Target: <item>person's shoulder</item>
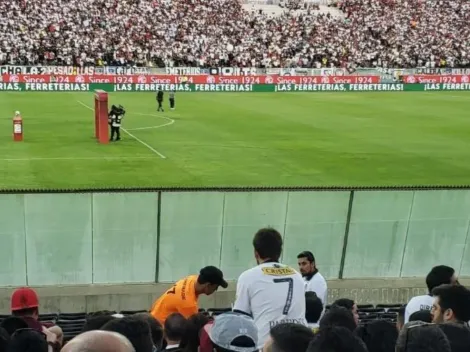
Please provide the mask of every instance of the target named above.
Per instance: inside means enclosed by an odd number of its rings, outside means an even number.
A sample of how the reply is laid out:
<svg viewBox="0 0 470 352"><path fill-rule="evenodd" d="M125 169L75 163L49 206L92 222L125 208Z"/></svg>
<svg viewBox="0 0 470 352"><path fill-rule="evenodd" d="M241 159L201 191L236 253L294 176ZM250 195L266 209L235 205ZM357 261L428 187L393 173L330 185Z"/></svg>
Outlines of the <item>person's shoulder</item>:
<svg viewBox="0 0 470 352"><path fill-rule="evenodd" d="M318 273L314 275L312 279L313 280L319 282L325 283L326 285L326 280L323 275L319 272L316 272Z"/></svg>
<svg viewBox="0 0 470 352"><path fill-rule="evenodd" d="M190 275L181 279L175 284L177 288L185 290L188 288L189 284L190 284L196 281L198 277L197 275Z"/></svg>
<svg viewBox="0 0 470 352"><path fill-rule="evenodd" d="M261 272L259 266L255 266L255 267L248 269L241 273L238 279L239 282L245 280L250 280L260 275Z"/></svg>
<svg viewBox="0 0 470 352"><path fill-rule="evenodd" d="M412 297L408 303L407 302L406 309L407 311L414 310L420 310L420 306L424 304L428 305L432 305L432 303L434 299L432 296L428 295L419 295L421 296L416 296Z"/></svg>

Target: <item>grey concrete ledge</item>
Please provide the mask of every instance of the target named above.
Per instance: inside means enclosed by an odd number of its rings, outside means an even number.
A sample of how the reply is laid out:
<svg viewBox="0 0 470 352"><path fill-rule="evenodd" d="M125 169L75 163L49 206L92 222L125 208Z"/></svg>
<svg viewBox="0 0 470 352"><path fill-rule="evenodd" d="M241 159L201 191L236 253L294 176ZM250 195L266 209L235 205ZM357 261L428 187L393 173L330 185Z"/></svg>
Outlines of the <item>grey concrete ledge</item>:
<svg viewBox="0 0 470 352"><path fill-rule="evenodd" d="M124 310L149 310L154 300L170 287L171 283L154 283L144 284L107 284L67 286L54 286L34 287L39 296L41 313L60 312L89 312L103 310L119 311ZM339 298L350 298L355 300L360 304L405 303L413 296L427 293L424 278L382 279L374 279L356 279L334 280L328 281L330 303ZM230 307L235 298L236 282L230 282L228 289L220 291L209 297L203 295L200 299L200 307L204 308L215 307L219 308ZM0 313L5 314L9 313L10 297L14 289L10 287L1 287L0 292ZM470 286L470 278L464 278L460 280L463 285Z"/></svg>

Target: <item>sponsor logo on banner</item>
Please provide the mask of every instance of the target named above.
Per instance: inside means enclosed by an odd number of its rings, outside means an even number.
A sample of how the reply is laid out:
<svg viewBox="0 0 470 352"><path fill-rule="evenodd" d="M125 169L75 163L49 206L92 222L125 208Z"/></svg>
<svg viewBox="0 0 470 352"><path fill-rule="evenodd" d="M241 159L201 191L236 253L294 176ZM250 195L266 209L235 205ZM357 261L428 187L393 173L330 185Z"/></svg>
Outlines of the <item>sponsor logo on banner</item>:
<svg viewBox="0 0 470 352"><path fill-rule="evenodd" d="M273 77L268 75L268 76L265 77L265 84L273 84L274 82L274 81Z"/></svg>
<svg viewBox="0 0 470 352"><path fill-rule="evenodd" d="M14 83L18 83L20 81L19 76L14 74L15 75L10 75L9 80L9 82Z"/></svg>
<svg viewBox="0 0 470 352"><path fill-rule="evenodd" d="M469 83L470 81L469 76L465 75L461 77L461 82L464 83Z"/></svg>
<svg viewBox="0 0 470 352"><path fill-rule="evenodd" d="M330 82L330 80L329 76L325 76L321 78L321 83L325 83L326 84Z"/></svg>
<svg viewBox="0 0 470 352"><path fill-rule="evenodd" d="M206 77L206 83L208 84L212 84L216 83L216 78L213 76L210 75Z"/></svg>
<svg viewBox="0 0 470 352"><path fill-rule="evenodd" d="M85 82L85 78L81 75L77 75L75 78L75 82L78 83L83 83Z"/></svg>
<svg viewBox="0 0 470 352"><path fill-rule="evenodd" d="M137 81L138 83L142 83L143 84L147 83L147 79L144 75L140 75L139 77L138 75Z"/></svg>
<svg viewBox="0 0 470 352"><path fill-rule="evenodd" d="M416 80L414 76L408 76L406 79L406 83L412 83L410 84L416 83Z"/></svg>

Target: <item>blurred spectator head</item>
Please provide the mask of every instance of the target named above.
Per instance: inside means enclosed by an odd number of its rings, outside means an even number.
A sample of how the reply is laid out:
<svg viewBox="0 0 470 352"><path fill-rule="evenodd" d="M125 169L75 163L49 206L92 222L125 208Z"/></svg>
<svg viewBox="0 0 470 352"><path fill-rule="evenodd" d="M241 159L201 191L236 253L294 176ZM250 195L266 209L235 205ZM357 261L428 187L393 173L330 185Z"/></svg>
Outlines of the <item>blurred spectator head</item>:
<svg viewBox="0 0 470 352"><path fill-rule="evenodd" d="M17 330L21 329L25 329L29 327L25 320L19 317L13 316L12 316L5 319L1 322L0 327L4 328L6 331L10 336Z"/></svg>
<svg viewBox="0 0 470 352"><path fill-rule="evenodd" d="M410 323L412 321L420 321L428 323L431 323L432 321L432 316L431 311L427 310L421 310L416 312L415 312L410 315L409 319Z"/></svg>
<svg viewBox="0 0 470 352"><path fill-rule="evenodd" d="M438 324L438 326L445 334L450 343L452 352L466 352L470 351L470 330L468 327L461 324L449 323L444 324Z"/></svg>
<svg viewBox="0 0 470 352"><path fill-rule="evenodd" d="M441 266L436 266L431 269L426 278L426 284L428 288L430 294L434 288L444 284L454 284L459 283L455 274L455 270L451 267L443 265L439 265Z"/></svg>
<svg viewBox="0 0 470 352"><path fill-rule="evenodd" d="M216 352L256 352L257 350L256 346L258 342L258 330L254 322L250 317L240 314L229 312L218 315L215 318L213 324L207 324L204 328L208 334Z"/></svg>
<svg viewBox="0 0 470 352"><path fill-rule="evenodd" d="M346 328L352 332L357 328L357 324L351 311L343 307L337 306L333 307L333 305L325 314L320 321L320 330L321 330L338 326Z"/></svg>
<svg viewBox="0 0 470 352"><path fill-rule="evenodd" d="M168 345L179 345L185 335L187 327L187 321L185 317L179 313L174 313L169 315L165 321L164 326L164 337Z"/></svg>
<svg viewBox="0 0 470 352"><path fill-rule="evenodd" d="M94 315L88 317L82 329L82 333L85 332L90 331L99 330L106 324L110 321L111 321L117 318L115 318L111 315Z"/></svg>
<svg viewBox="0 0 470 352"><path fill-rule="evenodd" d="M336 306L343 307L351 311L353 315L355 321L357 326L359 323L359 318L358 309L357 305L353 300L345 298L343 298L335 301L332 305L332 307Z"/></svg>
<svg viewBox="0 0 470 352"><path fill-rule="evenodd" d="M314 337L313 331L303 325L292 323L286 323L282 324L279 324L273 327L270 331L270 337L266 342L262 352L290 352L305 351Z"/></svg>
<svg viewBox="0 0 470 352"><path fill-rule="evenodd" d="M321 330L317 333L307 349L307 352L368 352L365 346L358 337L357 337L348 329L339 326L337 327L333 327Z"/></svg>
<svg viewBox="0 0 470 352"><path fill-rule="evenodd" d="M220 285L224 289L228 287L228 283L224 280L222 271L214 266L207 266L201 269L197 280L196 289L196 293L201 294L210 295L217 291Z"/></svg>
<svg viewBox="0 0 470 352"><path fill-rule="evenodd" d="M467 323L470 319L470 291L463 286L448 284L435 287L432 291L432 295L434 296L434 300L432 310L433 322L438 323L446 322Z"/></svg>
<svg viewBox="0 0 470 352"><path fill-rule="evenodd" d="M79 335L73 339L62 348L62 352L136 352L130 341L125 337L119 333L107 331L89 331Z"/></svg>
<svg viewBox="0 0 470 352"><path fill-rule="evenodd" d="M318 324L320 318L323 311L323 305L321 301L317 296L315 292L309 291L308 290L305 294L306 302L306 316L305 316L307 323L312 324Z"/></svg>
<svg viewBox="0 0 470 352"><path fill-rule="evenodd" d="M450 344L446 336L437 325L417 321L413 322L410 322L406 324L399 334L396 347L396 352L451 352Z"/></svg>
<svg viewBox="0 0 470 352"><path fill-rule="evenodd" d="M24 287L15 290L11 297L11 309L12 315L17 316L27 316L31 317L38 318L39 302L38 296L34 290L30 288Z"/></svg>
<svg viewBox="0 0 470 352"><path fill-rule="evenodd" d="M153 343L152 339L149 325L146 320L141 319L143 318L132 316L128 316L126 317L112 320L105 324L100 330L115 332L120 334L126 337L130 341L136 352L152 352L153 348Z"/></svg>
<svg viewBox="0 0 470 352"><path fill-rule="evenodd" d="M282 237L280 233L276 230L272 228L261 228L255 235L253 241L253 245L257 262L259 264L268 260L273 261L278 261L281 255L282 251Z"/></svg>
<svg viewBox="0 0 470 352"><path fill-rule="evenodd" d="M200 335L201 331L204 327L210 320L208 316L200 313L192 316L187 320L187 325L185 334L182 340L180 345L184 350L186 352L197 352L200 344Z"/></svg>
<svg viewBox="0 0 470 352"><path fill-rule="evenodd" d="M315 258L312 252L308 251L304 251L300 253L297 255L299 269L302 276L306 276L310 275L316 271L317 271L316 265Z"/></svg>
<svg viewBox="0 0 470 352"><path fill-rule="evenodd" d="M369 352L394 352L396 343L398 336L398 332L395 325L389 321L381 320L376 320L358 328L357 335L362 339L366 346Z"/></svg>
<svg viewBox="0 0 470 352"><path fill-rule="evenodd" d="M27 328L16 330L11 337L7 351L12 352L48 352L49 347L46 336L42 333L34 329Z"/></svg>
<svg viewBox="0 0 470 352"><path fill-rule="evenodd" d="M161 349L163 341L163 328L160 322L151 315L152 314L146 313L139 313L134 315L147 321L149 325L154 346L159 350Z"/></svg>
<svg viewBox="0 0 470 352"><path fill-rule="evenodd" d="M402 306L398 311L397 318L396 327L399 332L403 327L405 323L405 314L406 306Z"/></svg>
<svg viewBox="0 0 470 352"><path fill-rule="evenodd" d="M10 335L4 328L0 327L0 352L6 352L10 341Z"/></svg>

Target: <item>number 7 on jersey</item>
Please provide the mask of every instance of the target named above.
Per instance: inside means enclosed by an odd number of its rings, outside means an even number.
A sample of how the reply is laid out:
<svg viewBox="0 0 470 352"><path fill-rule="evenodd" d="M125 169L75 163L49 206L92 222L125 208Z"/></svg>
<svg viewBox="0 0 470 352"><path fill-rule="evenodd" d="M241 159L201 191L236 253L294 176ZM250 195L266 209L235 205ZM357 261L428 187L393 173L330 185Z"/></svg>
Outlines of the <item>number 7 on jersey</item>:
<svg viewBox="0 0 470 352"><path fill-rule="evenodd" d="M288 288L286 302L283 311L283 315L287 315L289 311L292 304L293 292L293 279L291 278L281 278L277 279L273 279L274 283L288 283Z"/></svg>

